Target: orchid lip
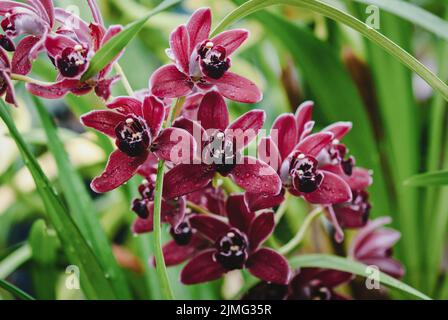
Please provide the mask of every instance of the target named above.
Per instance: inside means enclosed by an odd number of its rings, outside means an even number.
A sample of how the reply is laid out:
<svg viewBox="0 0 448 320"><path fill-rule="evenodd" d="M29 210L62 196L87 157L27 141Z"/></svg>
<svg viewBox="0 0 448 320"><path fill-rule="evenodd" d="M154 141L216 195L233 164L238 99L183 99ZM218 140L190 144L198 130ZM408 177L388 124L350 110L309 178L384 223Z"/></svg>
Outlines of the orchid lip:
<svg viewBox="0 0 448 320"><path fill-rule="evenodd" d="M147 150L151 143L151 136L143 120L137 117L133 116L128 116L125 120L119 123L115 129L117 139L116 140L116 144L119 149L123 152L132 157L136 157L144 154Z"/></svg>
<svg viewBox="0 0 448 320"><path fill-rule="evenodd" d="M216 243L217 251L215 255L215 259L227 270L241 269L244 265L246 261L248 256L247 251L248 245L248 241L246 235L242 233L238 230L234 228L232 228L221 237Z"/></svg>

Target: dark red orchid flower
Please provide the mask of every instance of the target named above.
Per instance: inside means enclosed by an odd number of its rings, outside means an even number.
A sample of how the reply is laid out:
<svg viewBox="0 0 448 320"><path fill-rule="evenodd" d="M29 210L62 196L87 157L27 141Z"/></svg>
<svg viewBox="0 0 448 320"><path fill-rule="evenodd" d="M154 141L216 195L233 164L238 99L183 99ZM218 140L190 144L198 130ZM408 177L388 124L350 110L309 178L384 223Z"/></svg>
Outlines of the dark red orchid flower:
<svg viewBox="0 0 448 320"><path fill-rule="evenodd" d="M252 157L241 155L242 150L257 136L258 131L262 128L265 118L265 111L253 110L246 113L229 125L229 116L224 99L218 92L213 91L205 94L198 111L198 119L202 127L197 123L185 118L178 119L174 125L183 128L191 133L198 141L202 151L200 159L194 159L192 164L182 164L169 171L165 176L164 195L168 198L175 198L203 188L211 182L216 173L231 177L236 184L248 191L266 194L278 194L281 189L281 181L274 169L265 163Z"/></svg>
<svg viewBox="0 0 448 320"><path fill-rule="evenodd" d="M229 99L245 103L256 103L262 99L262 93L252 81L228 71L231 63L230 56L248 38L248 31L240 29L225 31L209 40L211 25L211 11L207 8L197 9L186 25L181 25L172 32L170 38L170 48L167 52L174 63L159 68L152 76L150 80L150 86L154 95L161 97L179 97L188 95L199 90L208 91L213 88Z"/></svg>
<svg viewBox="0 0 448 320"><path fill-rule="evenodd" d="M266 240L273 231L275 226L273 211L266 211L257 215L249 210L242 195L234 195L229 197L227 206L228 224L221 219L207 215L196 215L190 218L191 225L200 234L209 240L212 245L209 249L204 250L196 255L186 264L181 273L181 282L185 284L195 284L215 280L229 271L246 268L255 276L265 281L278 284L287 284L291 272L285 258L273 250L266 248L261 248L262 243Z"/></svg>
<svg viewBox="0 0 448 320"><path fill-rule="evenodd" d="M261 282L250 289L243 297L244 300L347 300L348 298L334 291L334 288L348 282L353 278L351 274L329 269L311 268L300 269L287 285L278 285Z"/></svg>
<svg viewBox="0 0 448 320"><path fill-rule="evenodd" d="M1 1L0 6L0 14L3 18L0 24L6 35L0 38L2 47L9 51L15 51L12 61L12 72L23 75L29 73L31 69L31 63L43 49L43 45L47 36L51 31L55 22L55 11L52 0L27 0L29 4L13 1ZM24 35L16 47L10 39Z"/></svg>
<svg viewBox="0 0 448 320"><path fill-rule="evenodd" d="M157 158L177 163L190 159L190 154L195 152L196 144L190 134L184 130L177 128L162 129L162 124L165 117L165 107L161 101L152 96L148 96L142 101L129 97L119 97L107 105L110 110L103 110L93 111L82 116L81 120L84 125L95 129L115 139L118 149L111 154L105 170L101 175L93 180L91 186L94 191L102 193L115 189L130 179L145 162L152 152Z"/></svg>
<svg viewBox="0 0 448 320"><path fill-rule="evenodd" d="M110 26L107 30L102 24L102 19L99 14L99 10L92 9L96 21L89 25L78 17L61 9L56 9L56 19L62 23L54 35L47 36L45 43L45 48L50 59L58 70L57 82L50 85L27 84L27 88L33 94L44 98L53 99L58 99L70 92L77 95L83 95L94 89L96 95L107 101L111 94L111 86L120 78L116 76L108 78L107 76L110 72L114 63L119 59L121 53L116 56L111 62L96 75L92 78L85 81L80 80L82 76L88 68L90 60L99 49L113 37L122 31L122 27L118 25ZM70 21L69 25L66 21Z"/></svg>
<svg viewBox="0 0 448 320"><path fill-rule="evenodd" d="M392 248L396 242L400 239L401 235L398 231L388 228L384 228L383 226L392 222L391 217L381 217L369 222L364 228L360 230L353 240L350 247L349 252L350 257L370 266L376 266L382 271L396 278L402 278L405 272L403 267L400 262L392 258Z"/></svg>
<svg viewBox="0 0 448 320"><path fill-rule="evenodd" d="M10 77L11 73L11 65L8 59L6 52L0 47L0 97L5 96L5 101L10 104L17 105L15 98L14 87Z"/></svg>
<svg viewBox="0 0 448 320"><path fill-rule="evenodd" d="M220 187L215 187L210 183L209 185L202 189L195 192L191 193L186 196L187 200L205 209L214 214L223 216L226 215L226 196L224 190Z"/></svg>

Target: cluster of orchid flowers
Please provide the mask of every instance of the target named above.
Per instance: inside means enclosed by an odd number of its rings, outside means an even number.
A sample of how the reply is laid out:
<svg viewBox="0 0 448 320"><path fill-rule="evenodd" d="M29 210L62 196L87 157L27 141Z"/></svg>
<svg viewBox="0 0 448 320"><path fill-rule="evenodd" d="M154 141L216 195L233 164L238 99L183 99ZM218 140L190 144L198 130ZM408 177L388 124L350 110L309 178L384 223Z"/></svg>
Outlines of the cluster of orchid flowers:
<svg viewBox="0 0 448 320"><path fill-rule="evenodd" d="M391 257L391 248L400 237L399 232L383 227L391 221L388 217L369 221L370 206L367 189L372 183L371 171L355 166L355 161L341 141L351 128L351 123L339 122L314 133L313 102L304 102L294 114L282 114L275 120L268 137L258 138L266 118L264 111L254 109L231 122L225 99L252 104L262 100L262 93L253 82L230 71L232 54L248 37L248 31L241 29L225 31L211 38L211 12L207 7L197 10L186 24L178 27L171 33L167 54L173 63L161 67L150 76L149 89L110 100L111 86L118 78L108 76L119 55L94 77L85 81L81 80L88 67L90 59L101 46L123 29L119 26L105 27L95 1L88 1L95 21L89 24L61 8L54 8L51 0L28 0L29 4L6 0L0 3L1 26L4 31L0 38L0 94L6 94L6 102L15 103L11 74L27 75L31 70L32 63L39 53L45 52L58 71L57 82L47 85L28 83L26 88L33 94L44 98L57 99L70 92L79 95L92 91L105 100L107 109L92 111L81 118L82 123L114 139L117 149L110 156L104 172L92 181L91 188L98 193L108 192L120 186L137 174L143 177L138 196L132 203L132 210L138 215L131 229L138 234L152 231L157 167L158 160L164 160L167 171L164 178L162 205L162 222L169 224L172 238L163 248L166 266L172 266L187 262L180 275L180 281L186 285L215 280L232 270L245 269L263 281L246 294L248 298L329 299L344 298L334 291L335 287L352 279L353 275L338 271L313 268L292 271L285 256L264 244L276 227L275 210L285 202L288 195L302 198L312 207L320 207L334 231L335 242L343 242L344 229L360 229L352 242L349 252L351 258L369 265L374 265L392 276L401 277L404 271L400 263ZM185 103L169 127L164 126L174 98ZM218 182L228 178L245 192L232 194ZM257 157L245 155L246 147L257 139ZM11 62L6 51L13 52ZM17 46L13 40L20 37Z"/></svg>

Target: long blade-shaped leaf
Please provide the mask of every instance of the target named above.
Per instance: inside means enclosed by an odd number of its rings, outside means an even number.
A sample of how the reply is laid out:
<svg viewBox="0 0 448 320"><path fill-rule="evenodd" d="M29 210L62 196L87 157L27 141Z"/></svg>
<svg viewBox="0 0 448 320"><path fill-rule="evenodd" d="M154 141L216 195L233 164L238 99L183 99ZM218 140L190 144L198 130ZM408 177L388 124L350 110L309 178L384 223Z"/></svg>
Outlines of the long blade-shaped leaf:
<svg viewBox="0 0 448 320"><path fill-rule="evenodd" d="M19 288L8 282L4 280L0 279L0 287L9 292L13 295L23 300L35 300L33 297Z"/></svg>
<svg viewBox="0 0 448 320"><path fill-rule="evenodd" d="M39 99L33 98L44 129L47 136L48 146L56 161L61 185L71 213L81 232L96 254L101 265L105 271L111 284L114 288L117 296L122 299L130 299L131 297L125 278L113 255L111 246L100 224L96 214L94 205L79 174L73 167L63 145L58 136L56 127L48 112Z"/></svg>
<svg viewBox="0 0 448 320"><path fill-rule="evenodd" d="M141 30L146 22L153 16L180 2L182 0L165 0L152 10L140 19L127 25L124 29L105 44L93 57L90 62L88 70L86 71L81 80L87 80L96 74L101 70L117 56L126 46Z"/></svg>
<svg viewBox="0 0 448 320"><path fill-rule="evenodd" d="M407 186L418 187L439 186L448 185L448 170L442 170L444 171L431 172L418 175L412 177L406 180L405 180L404 184Z"/></svg>
<svg viewBox="0 0 448 320"><path fill-rule="evenodd" d="M292 267L297 268L313 267L331 269L352 273L363 277L367 277L371 274L367 272L368 266L358 262L349 259L336 256L317 254L311 254L309 255L302 255L292 259L290 263ZM402 291L424 300L431 300L431 298L406 284L384 273L379 272L379 281L385 285Z"/></svg>
<svg viewBox="0 0 448 320"><path fill-rule="evenodd" d="M95 299L112 299L116 298L113 289L107 280L103 271L95 255L84 238L47 178L36 159L21 136L7 110L9 107L0 99L0 116L6 125L20 152L24 161L34 180L37 189L46 209L46 212L58 235L61 241L62 247L70 262L77 266L80 271L80 280L84 291L88 298Z"/></svg>

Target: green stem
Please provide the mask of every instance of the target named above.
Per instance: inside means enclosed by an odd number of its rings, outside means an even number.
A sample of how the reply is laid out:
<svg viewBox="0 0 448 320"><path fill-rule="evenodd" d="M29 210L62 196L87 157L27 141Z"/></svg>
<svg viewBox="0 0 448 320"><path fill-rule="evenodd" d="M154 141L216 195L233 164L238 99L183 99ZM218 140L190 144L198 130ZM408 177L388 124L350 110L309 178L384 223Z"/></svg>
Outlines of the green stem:
<svg viewBox="0 0 448 320"><path fill-rule="evenodd" d="M307 231L314 219L320 215L323 211L323 208L320 206L311 211L305 219L302 226L301 227L295 236L285 245L281 248L280 247L279 251L281 254L286 255L290 253L298 247L298 246L302 241Z"/></svg>
<svg viewBox="0 0 448 320"><path fill-rule="evenodd" d="M439 78L425 66L402 48L388 38L366 24L339 9L328 4L317 0L250 0L234 10L225 17L213 31L211 37L222 31L226 27L232 23L252 13L270 6L277 5L289 5L308 9L346 25L360 33L370 40L378 45L383 49L416 73L429 84L432 88L436 90L448 101L448 86Z"/></svg>
<svg viewBox="0 0 448 320"><path fill-rule="evenodd" d="M11 77L12 80L21 81L26 83L30 83L43 86L47 86L52 84L53 83L41 81L27 76L13 73L12 72Z"/></svg>
<svg viewBox="0 0 448 320"><path fill-rule="evenodd" d="M114 65L114 68L116 72L120 77L122 83L126 91L129 96L133 96L134 95L134 91L131 86L129 81L122 68L118 62L117 61Z"/></svg>
<svg viewBox="0 0 448 320"><path fill-rule="evenodd" d="M158 164L154 202L153 223L154 245L154 249L156 264L156 271L160 284L161 290L166 300L170 300L174 299L168 276L162 248L161 229L161 209L164 173L164 169L165 161L159 160ZM171 109L167 120L164 127L170 127L174 116L178 114L184 102L185 98L179 98Z"/></svg>
<svg viewBox="0 0 448 320"><path fill-rule="evenodd" d="M0 279L0 287L9 292L15 296L23 300L35 300L35 298L34 298L19 288L8 282L4 280Z"/></svg>
<svg viewBox="0 0 448 320"><path fill-rule="evenodd" d="M1 261L0 266L0 279L5 279L13 272L17 269L24 263L31 258L32 253L29 245L25 244L13 252Z"/></svg>

